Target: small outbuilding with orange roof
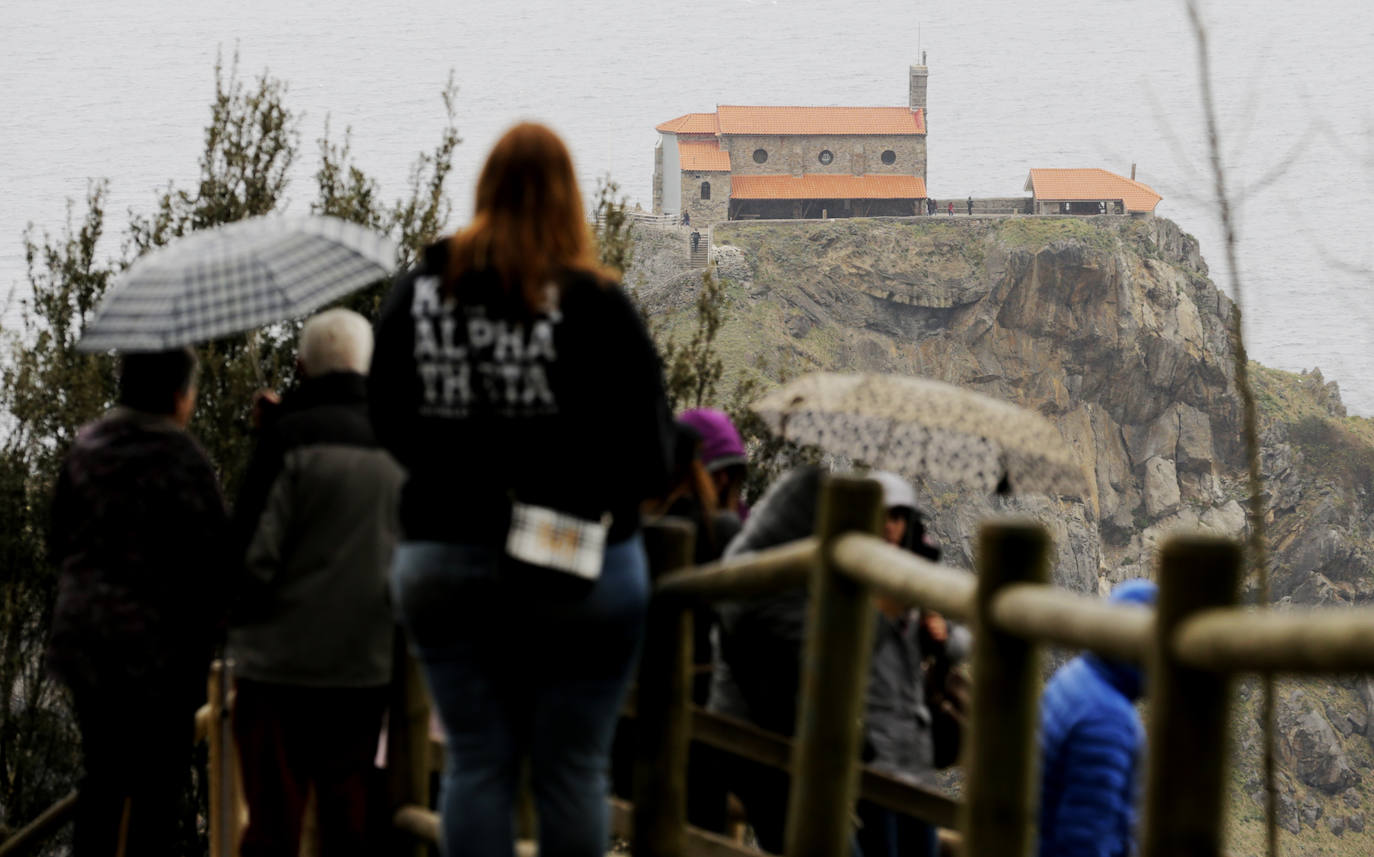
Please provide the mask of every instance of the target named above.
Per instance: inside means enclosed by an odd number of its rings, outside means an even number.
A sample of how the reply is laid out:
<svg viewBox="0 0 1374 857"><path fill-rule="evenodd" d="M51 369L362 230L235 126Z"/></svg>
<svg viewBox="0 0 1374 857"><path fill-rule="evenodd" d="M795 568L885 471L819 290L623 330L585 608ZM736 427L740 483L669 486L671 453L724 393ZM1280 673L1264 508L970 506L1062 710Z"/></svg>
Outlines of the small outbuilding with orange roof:
<svg viewBox="0 0 1374 857"><path fill-rule="evenodd" d="M1024 189L1032 193L1032 214L1096 214L1153 213L1162 196L1144 183L1097 168L1074 169L1031 169Z"/></svg>
<svg viewBox="0 0 1374 857"><path fill-rule="evenodd" d="M658 125L659 139L655 152L653 203L655 213L689 214L694 226L730 219L915 215L926 194L926 66L909 68L909 105L898 107L808 107L720 105L713 113L688 113Z"/></svg>

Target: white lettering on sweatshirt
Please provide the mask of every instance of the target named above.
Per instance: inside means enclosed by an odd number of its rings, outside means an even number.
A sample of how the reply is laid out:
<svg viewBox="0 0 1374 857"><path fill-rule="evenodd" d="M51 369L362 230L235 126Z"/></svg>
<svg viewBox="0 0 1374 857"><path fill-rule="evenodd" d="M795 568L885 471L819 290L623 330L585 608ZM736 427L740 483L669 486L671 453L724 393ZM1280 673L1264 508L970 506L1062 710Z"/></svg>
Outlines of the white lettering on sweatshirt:
<svg viewBox="0 0 1374 857"><path fill-rule="evenodd" d="M526 323L504 319L488 319L482 307L467 308L466 319L453 300L441 300L439 279L435 277L417 277L411 311L415 332L413 356L423 385L422 415L461 419L471 414L478 404L475 387L480 386L481 402L498 416L537 416L557 413L557 403L549 382L548 367L557 361L553 320L541 317Z"/></svg>

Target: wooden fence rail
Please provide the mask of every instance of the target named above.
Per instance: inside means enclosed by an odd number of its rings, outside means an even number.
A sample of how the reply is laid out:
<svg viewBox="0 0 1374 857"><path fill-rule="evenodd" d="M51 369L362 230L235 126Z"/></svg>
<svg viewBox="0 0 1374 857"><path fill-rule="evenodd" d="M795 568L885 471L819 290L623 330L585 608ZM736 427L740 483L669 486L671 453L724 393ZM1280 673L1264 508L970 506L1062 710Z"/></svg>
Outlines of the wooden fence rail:
<svg viewBox="0 0 1374 857"><path fill-rule="evenodd" d="M611 802L617 830L631 835L635 857L711 857L741 853L739 846L685 825L687 747L693 739L792 772L786 855L843 855L849 843L851 810L857 795L945 826L958 820L967 857L1025 857L1034 842L1040 647L1047 644L1076 647L1147 666L1150 698L1142 857L1216 857L1221 853L1229 683L1237 671L1374 672L1374 609L1331 609L1271 612L1236 607L1241 549L1232 541L1196 536L1176 538L1163 546L1158 571L1160 590L1157 608L1115 606L1053 588L1048 582L1049 540L1042 527L1029 521L986 521L979 532L975 575L929 563L878 539L882 503L876 482L833 476L823 486L814 538L690 570L691 528L672 523L645 528L656 582L634 710L640 735L633 806ZM975 634L972 702L964 761L966 779L963 806L944 796L860 769L858 753L873 613L871 596L880 591L969 622ZM795 739L789 740L695 709L690 704L691 609L704 603L755 596L806 585L811 596ZM439 833L428 790L434 755L427 733L429 702L413 662L399 654L388 738L394 818L403 851L419 856ZM70 814L71 796L0 847L0 857L19 854ZM197 718L199 735L213 737L217 720L214 709ZM237 823L237 816L220 812L218 825Z"/></svg>

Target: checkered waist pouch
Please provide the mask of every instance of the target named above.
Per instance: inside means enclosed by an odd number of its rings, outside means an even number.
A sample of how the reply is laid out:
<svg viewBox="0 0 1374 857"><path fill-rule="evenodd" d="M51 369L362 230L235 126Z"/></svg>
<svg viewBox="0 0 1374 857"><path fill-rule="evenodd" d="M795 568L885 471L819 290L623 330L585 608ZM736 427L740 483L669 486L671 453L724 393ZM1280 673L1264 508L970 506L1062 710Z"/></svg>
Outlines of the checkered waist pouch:
<svg viewBox="0 0 1374 857"><path fill-rule="evenodd" d="M505 550L509 557L532 566L559 572L589 581L595 581L601 575L607 538L612 516L607 512L598 520L589 520L545 507L513 502L511 513L511 522L506 541Z"/></svg>

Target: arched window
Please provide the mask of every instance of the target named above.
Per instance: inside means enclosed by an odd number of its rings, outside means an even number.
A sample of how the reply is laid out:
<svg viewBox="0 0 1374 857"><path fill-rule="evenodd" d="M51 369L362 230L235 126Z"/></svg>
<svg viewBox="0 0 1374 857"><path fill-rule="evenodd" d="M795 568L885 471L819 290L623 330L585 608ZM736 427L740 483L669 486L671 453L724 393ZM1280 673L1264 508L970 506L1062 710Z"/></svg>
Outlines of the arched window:
<svg viewBox="0 0 1374 857"><path fill-rule="evenodd" d="M711 188L709 182L702 182L700 188L700 198L703 200L709 200L711 197Z"/></svg>

